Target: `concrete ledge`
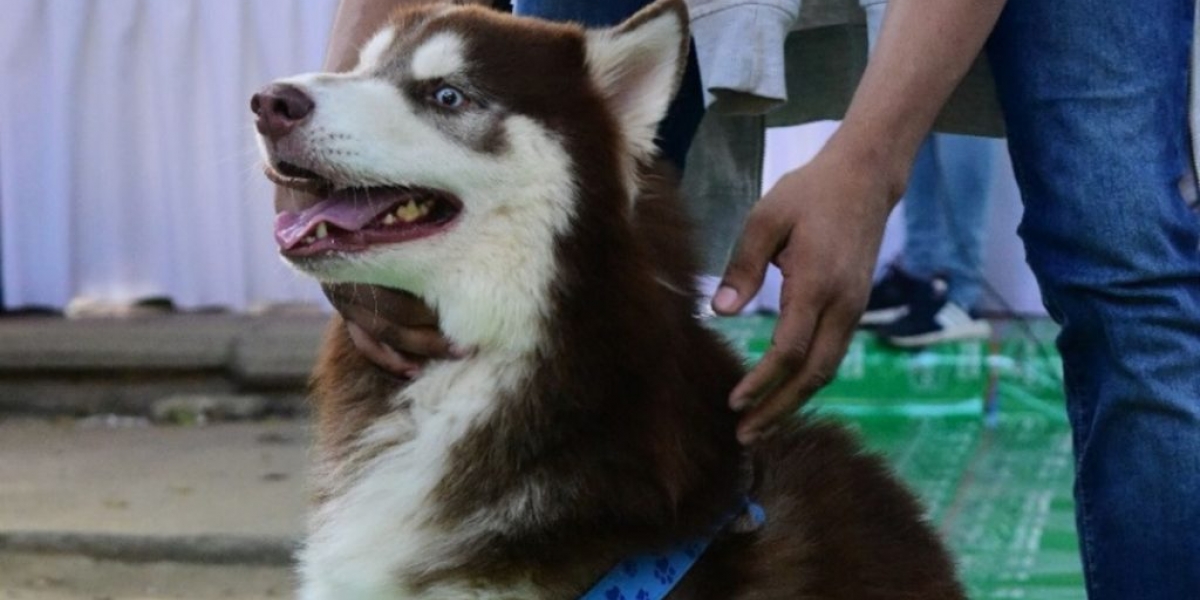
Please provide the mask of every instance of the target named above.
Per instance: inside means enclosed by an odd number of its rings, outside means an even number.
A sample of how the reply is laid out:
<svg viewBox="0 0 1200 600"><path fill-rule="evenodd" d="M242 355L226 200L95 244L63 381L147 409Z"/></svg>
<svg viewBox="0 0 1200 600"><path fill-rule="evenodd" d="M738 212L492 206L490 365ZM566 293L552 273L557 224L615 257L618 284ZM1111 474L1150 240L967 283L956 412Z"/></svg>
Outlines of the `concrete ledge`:
<svg viewBox="0 0 1200 600"><path fill-rule="evenodd" d="M164 398L181 394L228 394L236 391L236 383L220 373L176 373L169 376L151 376L147 374L108 375L79 373L74 375L63 373L35 375L29 374L0 376L0 413L83 416L101 413L132 414L145 415L154 403Z"/></svg>
<svg viewBox="0 0 1200 600"><path fill-rule="evenodd" d="M169 313L131 318L69 319L45 316L0 318L0 411L42 414L144 413L153 402L165 396L182 393L199 394L257 393L270 397L273 412L291 413L299 409L328 317L320 314L250 316L245 315Z"/></svg>
<svg viewBox="0 0 1200 600"><path fill-rule="evenodd" d="M314 364L328 319L324 317L306 317L285 319L257 319L251 322L249 328L235 336L228 366L235 379L251 387L270 387L303 385L307 380Z"/></svg>
<svg viewBox="0 0 1200 600"><path fill-rule="evenodd" d="M38 532L0 532L0 552L14 552L79 555L123 562L159 562L163 561L215 565L287 566L293 564L293 555L298 545L296 539L218 535L170 536L144 536L115 534Z"/></svg>
<svg viewBox="0 0 1200 600"><path fill-rule="evenodd" d="M6 318L0 321L0 371L47 371L180 369L184 370L217 369L226 366L238 334L246 329L242 318L204 315L171 315L130 319L94 319L72 320L48 317L24 318Z"/></svg>
<svg viewBox="0 0 1200 600"><path fill-rule="evenodd" d="M0 319L0 373L103 371L189 371L222 370L244 374L251 379L260 375L268 379L293 378L306 375L316 357L321 335L328 318L322 315L262 316L168 313L164 315L124 319L66 319L58 317L9 317Z"/></svg>

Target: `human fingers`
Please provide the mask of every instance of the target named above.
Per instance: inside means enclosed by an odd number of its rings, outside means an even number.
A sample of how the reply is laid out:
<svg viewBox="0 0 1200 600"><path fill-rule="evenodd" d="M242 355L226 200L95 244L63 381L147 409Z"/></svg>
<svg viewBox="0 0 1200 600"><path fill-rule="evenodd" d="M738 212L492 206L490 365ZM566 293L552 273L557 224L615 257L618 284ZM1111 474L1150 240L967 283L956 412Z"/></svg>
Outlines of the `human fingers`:
<svg viewBox="0 0 1200 600"><path fill-rule="evenodd" d="M830 306L821 316L811 336L807 351L799 368L785 375L781 383L761 397L758 403L743 414L738 426L738 439L744 444L751 444L759 438L767 426L792 413L833 380L852 337L856 321L853 310L846 310L839 306ZM776 335L788 335L778 331Z"/></svg>
<svg viewBox="0 0 1200 600"><path fill-rule="evenodd" d="M808 352L809 344L819 316L819 306L801 297L797 297L785 290L786 301L782 302L779 320L773 333L770 345L760 361L749 371L730 393L730 406L735 410L743 410L757 404L801 370ZM794 283L786 280L783 285L791 287Z"/></svg>
<svg viewBox="0 0 1200 600"><path fill-rule="evenodd" d="M434 358L462 358L470 354L469 350L456 347L437 327L438 319L436 313L417 297L402 291L375 286L342 284L338 285L328 285L323 288L333 304L346 320L356 323L364 332L375 340L415 360Z"/></svg>
<svg viewBox="0 0 1200 600"><path fill-rule="evenodd" d="M398 324L373 312L360 307L351 307L342 313L345 319L357 325L370 337L377 342L391 348L412 359L423 362L428 359L462 358L468 355L468 351L458 348L435 327L423 326L410 326Z"/></svg>
<svg viewBox="0 0 1200 600"><path fill-rule="evenodd" d="M409 359L387 346L379 342L354 322L346 320L345 324L348 334L356 348L372 363L394 375L410 379L419 373L422 366L420 362Z"/></svg>
<svg viewBox="0 0 1200 600"><path fill-rule="evenodd" d="M761 287L767 267L782 243L779 221L773 217L769 206L759 204L750 214L735 247L712 303L714 311L722 315L736 315L756 295Z"/></svg>

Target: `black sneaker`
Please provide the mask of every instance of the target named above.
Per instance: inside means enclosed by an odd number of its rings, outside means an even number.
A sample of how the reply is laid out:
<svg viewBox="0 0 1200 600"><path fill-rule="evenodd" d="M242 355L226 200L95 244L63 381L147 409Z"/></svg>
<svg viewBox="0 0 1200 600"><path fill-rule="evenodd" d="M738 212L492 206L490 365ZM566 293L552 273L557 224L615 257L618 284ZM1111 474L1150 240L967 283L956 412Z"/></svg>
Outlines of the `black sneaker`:
<svg viewBox="0 0 1200 600"><path fill-rule="evenodd" d="M872 288L867 306L858 325L866 327L878 327L892 323L908 314L911 300L923 282L905 272L894 264L889 266L883 277Z"/></svg>
<svg viewBox="0 0 1200 600"><path fill-rule="evenodd" d="M936 278L929 282L916 281L917 291L910 304L908 313L899 319L876 330L880 337L889 344L906 348L919 348L947 341L988 338L992 334L990 325L987 320L973 318L967 310L946 298L948 285L944 279Z"/></svg>

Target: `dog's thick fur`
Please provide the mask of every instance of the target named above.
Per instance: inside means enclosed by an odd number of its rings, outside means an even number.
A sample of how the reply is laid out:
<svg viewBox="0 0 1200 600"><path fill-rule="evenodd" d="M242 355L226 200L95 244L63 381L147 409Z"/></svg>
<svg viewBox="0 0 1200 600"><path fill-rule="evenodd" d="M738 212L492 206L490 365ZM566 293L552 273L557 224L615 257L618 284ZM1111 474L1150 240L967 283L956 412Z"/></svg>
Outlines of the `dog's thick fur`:
<svg viewBox="0 0 1200 600"><path fill-rule="evenodd" d="M316 110L295 132L262 143L269 164L298 164L334 187L417 186L446 191L462 201L461 215L436 235L361 251L291 258L296 267L325 281L384 284L411 290L438 309L446 335L477 351L463 360L435 361L409 384L386 375L358 354L340 321L332 323L313 382L318 427L315 509L302 558L300 599L575 599L621 559L703 534L748 495L766 508L766 524L759 529L727 528L676 589L671 599L962 599L950 560L913 497L839 425L808 418L792 420L747 452L738 445L727 395L744 371L738 358L694 317L693 260L672 177L648 168L655 125L664 113L686 53L686 13L681 0L663 0L613 30L596 31L511 17L479 8L427 7L402 11L364 48L358 69L346 75L308 75L286 80L314 98ZM444 85L463 91L473 103L450 111L429 105L430 88Z"/></svg>

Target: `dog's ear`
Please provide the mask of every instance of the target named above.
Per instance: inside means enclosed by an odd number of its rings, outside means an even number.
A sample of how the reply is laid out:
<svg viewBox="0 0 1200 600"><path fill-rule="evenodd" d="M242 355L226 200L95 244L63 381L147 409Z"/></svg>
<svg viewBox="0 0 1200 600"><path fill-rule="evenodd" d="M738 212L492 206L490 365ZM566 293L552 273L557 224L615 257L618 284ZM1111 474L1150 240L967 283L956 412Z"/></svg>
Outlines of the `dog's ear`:
<svg viewBox="0 0 1200 600"><path fill-rule="evenodd" d="M688 58L689 41L687 8L683 0L660 0L646 7L615 28L588 31L587 52L589 71L619 121L622 131L638 158L648 158L654 150L655 131L677 90Z"/></svg>

